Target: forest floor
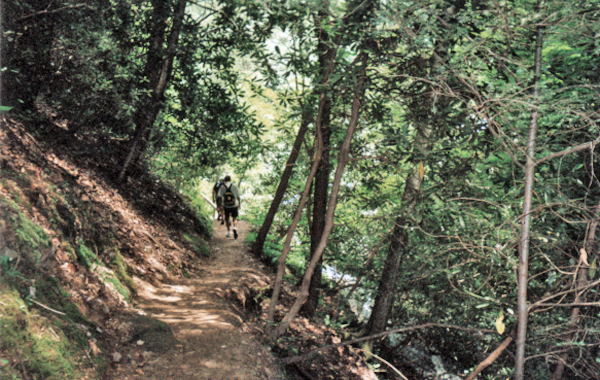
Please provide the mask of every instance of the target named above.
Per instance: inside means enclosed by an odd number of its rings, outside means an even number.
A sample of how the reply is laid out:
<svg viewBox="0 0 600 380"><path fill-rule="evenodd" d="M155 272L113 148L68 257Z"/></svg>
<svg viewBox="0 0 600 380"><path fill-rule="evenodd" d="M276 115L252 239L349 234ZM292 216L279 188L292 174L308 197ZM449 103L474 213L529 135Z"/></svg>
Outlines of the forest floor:
<svg viewBox="0 0 600 380"><path fill-rule="evenodd" d="M187 278L156 286L137 279L138 287L138 297L133 306L142 313L165 322L170 326L176 341L174 349L169 350L161 356L147 357L143 354L145 341L133 356L140 358L135 366L130 365L118 366L110 377L114 379L154 379L159 380L174 379L191 380L226 379L271 380L287 378L266 346L257 341L254 335L261 327L251 321L244 321L243 291L240 287L241 283L254 282L258 285L267 286L264 265L249 254L242 243L249 226L242 221L238 223L239 239L225 238L226 227L215 221L215 232L211 242L211 257L203 267ZM153 347L173 343L167 331L165 336L155 336L155 341L148 344ZM227 296L241 296L241 305L235 306Z"/></svg>

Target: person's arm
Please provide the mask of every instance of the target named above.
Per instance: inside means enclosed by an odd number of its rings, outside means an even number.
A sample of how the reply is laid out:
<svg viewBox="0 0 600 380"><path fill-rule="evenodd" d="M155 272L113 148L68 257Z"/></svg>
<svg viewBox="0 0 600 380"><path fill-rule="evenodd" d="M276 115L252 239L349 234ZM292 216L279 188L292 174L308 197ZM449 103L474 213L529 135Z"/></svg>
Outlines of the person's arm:
<svg viewBox="0 0 600 380"><path fill-rule="evenodd" d="M235 191L234 194L237 199L238 209L242 208L241 207L241 200L239 188L236 186L235 185L235 189L231 189Z"/></svg>

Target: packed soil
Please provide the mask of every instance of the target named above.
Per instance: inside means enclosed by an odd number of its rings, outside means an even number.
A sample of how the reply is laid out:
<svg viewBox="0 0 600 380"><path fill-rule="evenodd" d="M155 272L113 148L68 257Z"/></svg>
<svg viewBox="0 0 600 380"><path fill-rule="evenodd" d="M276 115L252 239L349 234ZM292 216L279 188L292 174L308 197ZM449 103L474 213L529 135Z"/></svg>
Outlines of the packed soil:
<svg viewBox="0 0 600 380"><path fill-rule="evenodd" d="M215 221L215 231L211 244L211 256L203 267L185 278L166 284L153 285L136 279L139 289L134 306L140 315L154 318L166 323L168 328L150 328L131 342L131 349L124 353L118 353L123 357L109 376L114 379L131 379L234 380L285 379L285 375L267 347L256 340L256 333L261 334L261 327L250 321L245 321L244 316L248 313L246 295L249 282L259 287L267 285L263 265L248 253L242 242L248 229L247 223L238 223L239 239L227 238L225 226Z"/></svg>

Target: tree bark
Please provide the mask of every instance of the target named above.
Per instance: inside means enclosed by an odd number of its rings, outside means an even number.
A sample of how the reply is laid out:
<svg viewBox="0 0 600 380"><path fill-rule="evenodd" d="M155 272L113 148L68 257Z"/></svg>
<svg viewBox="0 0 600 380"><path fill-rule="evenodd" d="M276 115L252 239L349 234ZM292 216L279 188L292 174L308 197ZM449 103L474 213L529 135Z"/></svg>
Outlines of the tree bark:
<svg viewBox="0 0 600 380"><path fill-rule="evenodd" d="M379 333L385 330L388 321L391 313L396 292L397 282L408 239L405 227L409 222L409 217L415 214L415 207L418 201L418 197L421 192L423 181L423 165L422 160L415 169L413 174L406 181L402 201L402 213L396 220L390 239L390 244L385 262L371 315L367 324L366 334L370 335ZM426 115L422 116L416 119L418 129L415 144L416 149L426 156L431 148L433 128L428 122Z"/></svg>
<svg viewBox="0 0 600 380"><path fill-rule="evenodd" d="M157 117L162 108L162 103L164 99L164 94L170 79L173 64L178 44L179 37L183 22L187 0L178 0L174 8L172 27L167 39L165 50L164 42L167 31L167 20L169 15L168 2L161 0L152 0L153 14L150 29L150 42L146 56L145 77L148 82L147 88L152 96L138 108L135 115L136 127L133 138L130 142L130 149L118 178L123 180L128 169L131 165L139 162L146 152L148 145L148 140Z"/></svg>
<svg viewBox="0 0 600 380"><path fill-rule="evenodd" d="M267 317L267 328L272 339L277 337L274 325L274 319L277 305L282 286L285 269L285 262L288 254L291 248L291 243L295 229L302 216L302 212L312 186L312 182L317 171L322 154L322 142L320 130L317 130L317 147L314 160L296 211L291 224L288 229L286 238L282 252L278 260L278 269L276 279L273 286L273 292ZM320 98L320 104L324 102L325 94L323 93ZM320 111L317 116L317 121L321 116Z"/></svg>
<svg viewBox="0 0 600 380"><path fill-rule="evenodd" d="M282 335L289 327L292 321L296 316L305 302L309 295L308 291L311 279L316 268L328 243L328 239L333 227L334 212L341 183L341 178L346 166L349 161L349 154L351 141L357 126L361 105L361 101L365 85L368 56L367 51L362 51L357 59L362 63L353 99L351 116L347 131L338 156L338 163L327 208L326 223L321 240L306 270L298 296L294 304L288 313L274 332L273 336L276 338Z"/></svg>
<svg viewBox="0 0 600 380"><path fill-rule="evenodd" d="M313 217L310 231L311 235L310 258L312 259L323 234L327 209L329 186L329 179L331 171L330 155L331 125L331 88L325 88L326 95L322 108L322 117L316 127L320 129L323 143L323 153L315 179L312 203L313 209ZM330 72L325 76L328 67L332 67L331 62L335 61L337 53L337 45L329 46L329 35L325 29L318 27L318 44L317 49L319 56L320 69L322 77L321 85L328 86ZM309 290L309 295L306 303L302 306L301 313L309 318L315 315L318 304L322 279L322 257L318 263L311 280ZM321 23L329 17L324 10L320 10L317 22Z"/></svg>
<svg viewBox="0 0 600 380"><path fill-rule="evenodd" d="M519 246L518 289L517 295L518 307L518 316L516 345L515 372L514 376L515 380L523 380L524 373L525 353L525 346L527 331L528 308L527 301L528 263L532 197L535 169L535 147L538 123L538 110L535 105L531 115L530 128L527 149L527 156L525 174L525 186L523 204L523 212L522 229ZM534 68L534 91L533 95L536 100L539 98L539 94L543 39L543 27L539 25L537 29ZM537 9L539 10L541 6L541 0L538 0Z"/></svg>
<svg viewBox="0 0 600 380"><path fill-rule="evenodd" d="M262 254L267 235L271 227L279 207L283 199L297 159L306 133L308 130L309 120L310 122L308 111L304 110L302 116L301 124L291 151L274 197L263 223L259 231L256 239L252 247L252 251L258 255Z"/></svg>
<svg viewBox="0 0 600 380"><path fill-rule="evenodd" d="M373 308L367 324L366 335L373 335L381 332L385 330L391 312L396 291L396 285L408 238L404 229L406 222L401 216L395 221L395 225L390 240L390 244L385 262Z"/></svg>

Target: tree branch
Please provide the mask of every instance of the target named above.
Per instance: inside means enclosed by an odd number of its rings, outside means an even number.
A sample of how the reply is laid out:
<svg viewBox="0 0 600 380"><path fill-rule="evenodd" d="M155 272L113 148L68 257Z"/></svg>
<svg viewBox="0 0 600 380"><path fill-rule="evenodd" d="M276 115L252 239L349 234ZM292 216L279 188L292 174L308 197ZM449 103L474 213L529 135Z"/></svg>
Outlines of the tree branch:
<svg viewBox="0 0 600 380"><path fill-rule="evenodd" d="M475 369L465 380L474 380L478 374L482 372L486 368L492 364L510 344L514 339L513 334L504 340L499 347L494 350L485 360L478 364L478 365Z"/></svg>
<svg viewBox="0 0 600 380"><path fill-rule="evenodd" d="M541 158L535 162L536 166L543 162L554 158L563 156L572 153L587 149L589 148L592 152L597 144L600 143L600 138L596 139L596 140L584 143L574 147L564 150L560 152L553 153Z"/></svg>
<svg viewBox="0 0 600 380"><path fill-rule="evenodd" d="M83 8L87 8L91 10L93 10L94 9L87 4L79 4L75 5L67 6L52 10L46 10L37 12L20 18L15 21L17 22L21 22L28 19L36 17L50 14L54 13L58 13L62 11L70 9Z"/></svg>
<svg viewBox="0 0 600 380"><path fill-rule="evenodd" d="M310 359L312 357L319 352L330 349L347 346L353 344L376 339L382 338L394 333L399 333L403 332L429 328L433 327L438 328L445 328L464 331L488 333L496 333L495 330L473 328L451 325L436 323L426 323L426 324L390 330L384 332L363 337L336 344L321 347L313 350L305 354L292 357L286 357L281 359L284 364L290 364Z"/></svg>

